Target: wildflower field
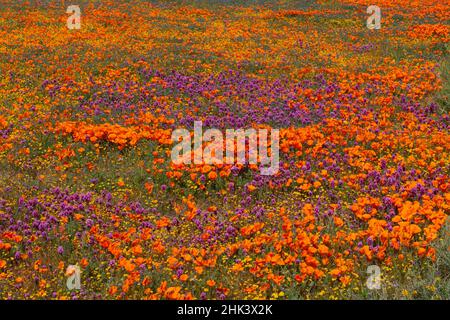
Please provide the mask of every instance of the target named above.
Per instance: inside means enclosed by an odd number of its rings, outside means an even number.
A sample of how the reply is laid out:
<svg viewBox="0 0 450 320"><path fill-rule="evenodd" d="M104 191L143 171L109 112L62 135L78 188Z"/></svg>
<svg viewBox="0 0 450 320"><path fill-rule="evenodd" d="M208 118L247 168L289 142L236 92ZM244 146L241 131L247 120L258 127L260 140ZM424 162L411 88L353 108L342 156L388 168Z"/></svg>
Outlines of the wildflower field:
<svg viewBox="0 0 450 320"><path fill-rule="evenodd" d="M450 299L450 159L449 74L450 2L446 0L359 0L273 1L256 0L204 1L28 1L0 0L0 299ZM257 164L176 164L171 161L172 132L180 127L191 131L195 121L202 121L205 128L279 128L279 171L273 175L262 175ZM381 8L381 29L369 29L366 24L369 4ZM78 3L81 10L81 28L69 29L67 7ZM66 284L74 266L79 267L81 287L72 291ZM378 270L380 283L376 288L369 286L370 270Z"/></svg>

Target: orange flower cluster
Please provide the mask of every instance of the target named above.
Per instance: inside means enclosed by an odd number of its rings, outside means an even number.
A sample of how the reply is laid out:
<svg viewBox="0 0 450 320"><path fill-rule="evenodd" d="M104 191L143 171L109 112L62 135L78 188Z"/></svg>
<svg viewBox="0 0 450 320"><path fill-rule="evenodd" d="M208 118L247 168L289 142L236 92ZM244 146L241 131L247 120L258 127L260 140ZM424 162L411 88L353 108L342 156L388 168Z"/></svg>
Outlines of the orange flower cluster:
<svg viewBox="0 0 450 320"><path fill-rule="evenodd" d="M157 118L148 114L143 117L144 124L126 127L121 125L105 123L106 124L89 124L81 122L76 122L68 121L59 123L54 127L54 132L62 133L64 135L71 135L75 141L87 142L88 141L95 143L102 140L117 144L119 149L122 149L126 146L135 146L138 141L142 139L155 141L163 145L171 144L171 130L159 127L158 124L169 123L169 124L173 122L169 120L166 120L162 117Z"/></svg>
<svg viewBox="0 0 450 320"><path fill-rule="evenodd" d="M0 130L2 129L6 129L8 126L8 122L7 122L5 117L1 116L0 117Z"/></svg>
<svg viewBox="0 0 450 320"><path fill-rule="evenodd" d="M436 42L440 42L447 43L449 40L450 27L448 25L440 24L422 24L420 25L414 26L408 31L408 35L411 37L422 40L425 39L431 39Z"/></svg>
<svg viewBox="0 0 450 320"><path fill-rule="evenodd" d="M275 12L267 14L267 18L275 18L292 17L303 16L308 17L312 16L325 15L336 13L336 11L330 10L310 10L306 11L300 10L280 10Z"/></svg>

